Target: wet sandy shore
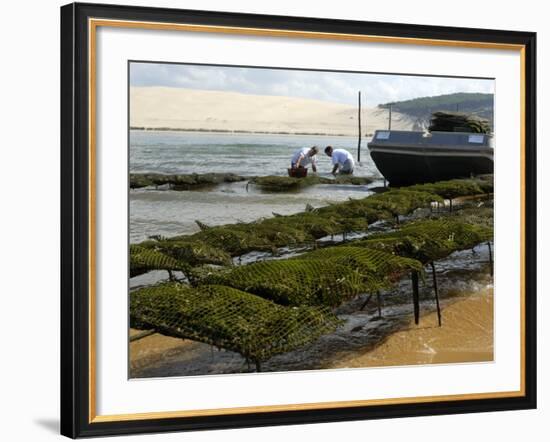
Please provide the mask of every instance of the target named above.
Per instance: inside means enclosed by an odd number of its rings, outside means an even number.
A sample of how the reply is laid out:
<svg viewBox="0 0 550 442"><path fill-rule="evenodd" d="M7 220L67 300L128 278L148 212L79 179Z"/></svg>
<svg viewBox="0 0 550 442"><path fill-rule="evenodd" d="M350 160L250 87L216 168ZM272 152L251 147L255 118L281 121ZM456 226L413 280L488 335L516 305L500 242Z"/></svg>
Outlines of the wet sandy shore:
<svg viewBox="0 0 550 442"><path fill-rule="evenodd" d="M468 297L459 298L444 309L442 326L438 328L436 312L421 317L418 327L413 322L406 328L391 335L379 345L370 351L362 354L351 356L336 362L327 368L379 367L383 366L492 361L493 357L493 288L487 288Z"/></svg>
<svg viewBox="0 0 550 442"><path fill-rule="evenodd" d="M129 351L130 357L130 371L138 370L160 360L186 352L193 345L192 341L174 338L156 333L131 342ZM130 329L130 337L141 333L141 330Z"/></svg>

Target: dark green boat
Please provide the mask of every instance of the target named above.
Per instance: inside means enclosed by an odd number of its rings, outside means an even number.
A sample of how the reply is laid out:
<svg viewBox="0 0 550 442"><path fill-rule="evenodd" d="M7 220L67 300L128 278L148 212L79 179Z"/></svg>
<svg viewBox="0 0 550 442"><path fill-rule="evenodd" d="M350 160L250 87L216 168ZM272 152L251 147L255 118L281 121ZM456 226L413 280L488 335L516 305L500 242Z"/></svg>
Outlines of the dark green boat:
<svg viewBox="0 0 550 442"><path fill-rule="evenodd" d="M385 130L377 130L368 146L371 157L382 175L394 186L398 186L468 177L477 175L493 173L493 138L491 134L462 132L428 132Z"/></svg>

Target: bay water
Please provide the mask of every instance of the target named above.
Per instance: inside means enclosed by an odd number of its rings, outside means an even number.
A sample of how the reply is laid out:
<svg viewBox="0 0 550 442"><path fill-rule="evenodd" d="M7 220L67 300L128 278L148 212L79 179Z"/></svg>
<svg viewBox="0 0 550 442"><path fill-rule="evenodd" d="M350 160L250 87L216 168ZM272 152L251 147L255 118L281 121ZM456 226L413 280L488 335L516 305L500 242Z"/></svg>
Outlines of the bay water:
<svg viewBox="0 0 550 442"><path fill-rule="evenodd" d="M134 131L130 131L130 173L190 174L195 173L233 173L247 177L273 175L286 175L292 154L299 148L317 145L320 151L318 155L318 173L328 177L332 168L329 157L322 152L327 145L348 150L357 159L357 139L352 137L340 137L289 135L214 133L165 131ZM303 211L307 204L318 207L350 198L361 198L369 195L371 186L339 186L325 185L313 186L295 193L265 193L244 181L199 190L185 191L169 191L151 188L130 190L130 243L137 243L152 235L170 236L193 233L199 230L195 220L211 225L253 221L263 217L271 217L273 213L288 214ZM367 140L362 141L362 162L356 165L355 175L382 179L368 153Z"/></svg>

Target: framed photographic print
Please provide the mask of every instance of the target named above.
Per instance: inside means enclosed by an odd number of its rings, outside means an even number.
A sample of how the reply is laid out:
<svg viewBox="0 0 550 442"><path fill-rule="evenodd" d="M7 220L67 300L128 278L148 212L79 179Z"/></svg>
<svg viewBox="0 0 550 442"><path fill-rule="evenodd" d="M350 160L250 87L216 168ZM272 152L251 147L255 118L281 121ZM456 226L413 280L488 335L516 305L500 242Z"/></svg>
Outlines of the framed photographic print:
<svg viewBox="0 0 550 442"><path fill-rule="evenodd" d="M91 4L72 4L61 7L61 351L61 433L73 437L305 423L535 408L536 404L536 246L535 33Z"/></svg>

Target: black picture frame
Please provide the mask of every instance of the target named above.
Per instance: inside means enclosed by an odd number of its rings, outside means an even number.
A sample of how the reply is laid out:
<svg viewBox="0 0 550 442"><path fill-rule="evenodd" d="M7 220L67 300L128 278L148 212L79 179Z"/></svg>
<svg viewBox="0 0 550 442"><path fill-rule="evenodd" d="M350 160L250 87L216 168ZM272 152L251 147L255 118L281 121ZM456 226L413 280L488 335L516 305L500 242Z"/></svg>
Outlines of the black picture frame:
<svg viewBox="0 0 550 442"><path fill-rule="evenodd" d="M536 408L536 102L536 33L526 32L338 20L174 9L74 3L61 7L61 434L72 438L109 435L277 425L463 413ZM90 161L88 149L89 131L89 31L88 18L98 18L167 23L178 23L263 29L383 36L406 38L521 45L524 52L524 113L525 117L524 136L524 220L525 244L524 269L525 314L524 353L524 396L349 407L227 414L213 416L175 417L97 422L90 418L89 334L90 330L89 291L90 246L87 233L90 225L90 188L88 176Z"/></svg>

